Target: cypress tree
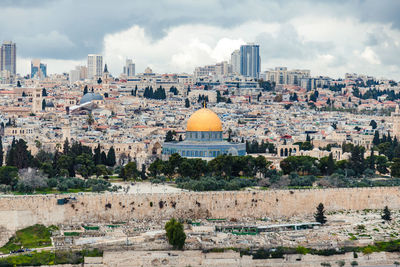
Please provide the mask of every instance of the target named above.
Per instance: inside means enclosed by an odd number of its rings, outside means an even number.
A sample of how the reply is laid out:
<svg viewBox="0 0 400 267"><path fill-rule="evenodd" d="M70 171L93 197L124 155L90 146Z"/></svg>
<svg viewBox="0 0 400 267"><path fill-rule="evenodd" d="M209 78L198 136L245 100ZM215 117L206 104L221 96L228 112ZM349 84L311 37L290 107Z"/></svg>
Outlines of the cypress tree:
<svg viewBox="0 0 400 267"><path fill-rule="evenodd" d="M383 216L382 214L381 218L386 221L390 221L392 220L391 215L391 213L388 207L389 206L385 206L385 207L383 211Z"/></svg>
<svg viewBox="0 0 400 267"><path fill-rule="evenodd" d="M368 168L372 169L370 170L375 170L375 158L373 150L371 148L371 151L368 164Z"/></svg>
<svg viewBox="0 0 400 267"><path fill-rule="evenodd" d="M373 140L373 144L376 146L379 145L380 142L379 131L375 131Z"/></svg>
<svg viewBox="0 0 400 267"><path fill-rule="evenodd" d="M101 153L101 157L100 158L101 164L106 165L107 165L107 157L105 152L103 150Z"/></svg>
<svg viewBox="0 0 400 267"><path fill-rule="evenodd" d="M324 214L325 214L324 206L321 202L317 207L317 211L314 215L315 220L323 225L324 224L327 222L326 217Z"/></svg>
<svg viewBox="0 0 400 267"><path fill-rule="evenodd" d="M101 159L101 151L100 144L98 144L98 146L94 149L94 153L93 160L95 165L99 165L101 162L100 163Z"/></svg>
<svg viewBox="0 0 400 267"><path fill-rule="evenodd" d="M3 148L2 140L0 137L0 166L4 165L3 164L4 153Z"/></svg>
<svg viewBox="0 0 400 267"><path fill-rule="evenodd" d="M327 174L330 175L335 171L335 164L332 153L330 153L328 157L327 166Z"/></svg>
<svg viewBox="0 0 400 267"><path fill-rule="evenodd" d="M12 141L12 142L7 152L6 159L6 165L9 166L15 166L14 158L16 142L14 137Z"/></svg>
<svg viewBox="0 0 400 267"><path fill-rule="evenodd" d="M115 151L113 147L112 145L107 154L107 158L106 161L108 166L112 167L116 164L116 160Z"/></svg>
<svg viewBox="0 0 400 267"><path fill-rule="evenodd" d="M63 150L63 154L66 155L68 154L70 150L68 138L66 138L64 142Z"/></svg>
<svg viewBox="0 0 400 267"><path fill-rule="evenodd" d="M142 164L141 173L140 175L142 180L145 180L147 178L146 175L146 168L145 164Z"/></svg>
<svg viewBox="0 0 400 267"><path fill-rule="evenodd" d="M84 95L88 93L88 87L86 84L84 88L83 95Z"/></svg>
<svg viewBox="0 0 400 267"><path fill-rule="evenodd" d="M23 139L19 139L15 144L15 148L13 152L13 161L12 159L13 165L11 166L15 166L19 169L23 169L29 167L31 164L32 157L31 152L27 150L27 146L25 141Z"/></svg>

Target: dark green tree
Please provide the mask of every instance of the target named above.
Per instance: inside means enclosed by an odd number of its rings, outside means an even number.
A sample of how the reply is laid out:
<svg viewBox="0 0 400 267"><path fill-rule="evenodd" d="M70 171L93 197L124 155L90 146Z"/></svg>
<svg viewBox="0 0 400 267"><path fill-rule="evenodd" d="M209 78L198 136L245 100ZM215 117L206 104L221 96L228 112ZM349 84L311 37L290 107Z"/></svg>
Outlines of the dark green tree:
<svg viewBox="0 0 400 267"><path fill-rule="evenodd" d="M327 221L325 214L324 206L321 202L317 207L317 210L315 214L314 213L314 217L317 223L318 222L322 224L322 225L326 223Z"/></svg>
<svg viewBox="0 0 400 267"><path fill-rule="evenodd" d="M107 165L107 156L105 152L103 151L102 150L101 155L100 160L101 158L100 162L101 164L106 165Z"/></svg>
<svg viewBox="0 0 400 267"><path fill-rule="evenodd" d="M380 142L379 131L375 131L373 140L373 144L376 146L379 145Z"/></svg>
<svg viewBox="0 0 400 267"><path fill-rule="evenodd" d="M153 163L151 163L148 170L149 170L150 174L153 178L155 178L162 173L163 168L164 164L163 161L157 158Z"/></svg>
<svg viewBox="0 0 400 267"><path fill-rule="evenodd" d="M327 164L327 174L330 175L334 173L336 167L335 162L333 158L333 156L331 152L328 157Z"/></svg>
<svg viewBox="0 0 400 267"><path fill-rule="evenodd" d="M98 145L94 150L93 160L95 165L99 165L101 162L101 151L100 144L98 144Z"/></svg>
<svg viewBox="0 0 400 267"><path fill-rule="evenodd" d="M0 166L4 165L3 164L4 156L4 152L3 147L2 140L0 137Z"/></svg>
<svg viewBox="0 0 400 267"><path fill-rule="evenodd" d="M47 96L47 92L45 88L43 88L42 91L42 97L46 97Z"/></svg>
<svg viewBox="0 0 400 267"><path fill-rule="evenodd" d="M9 185L15 185L17 182L18 174L18 170L16 167L12 166L4 166L0 167L0 184Z"/></svg>
<svg viewBox="0 0 400 267"><path fill-rule="evenodd" d="M107 160L106 158L107 164L105 165L112 167L116 164L116 160L115 149L111 146L107 154Z"/></svg>
<svg viewBox="0 0 400 267"><path fill-rule="evenodd" d="M190 102L188 98L186 98L185 101L185 108L189 108L190 106Z"/></svg>
<svg viewBox="0 0 400 267"><path fill-rule="evenodd" d="M183 224L177 221L177 220L173 218L165 224L165 228L166 234L169 244L173 246L174 249L183 249L185 243L186 237L186 235L183 228Z"/></svg>
<svg viewBox="0 0 400 267"><path fill-rule="evenodd" d="M95 173L96 169L96 167L93 162L92 157L91 155L84 153L83 153L76 158L76 169L79 174L83 177L87 179L88 178Z"/></svg>
<svg viewBox="0 0 400 267"><path fill-rule="evenodd" d="M125 180L133 179L137 179L139 176L139 172L137 169L137 167L136 162L128 162L123 168L124 170L122 178Z"/></svg>
<svg viewBox="0 0 400 267"><path fill-rule="evenodd" d="M383 155L377 155L379 156L374 156L376 165L376 169L379 173L383 174L387 174L389 172L388 167L389 166L387 157Z"/></svg>
<svg viewBox="0 0 400 267"><path fill-rule="evenodd" d="M392 219L391 215L391 211L389 210L388 206L385 206L381 218L386 221L391 221Z"/></svg>
<svg viewBox="0 0 400 267"><path fill-rule="evenodd" d="M175 131L172 131L170 130L166 133L165 142L171 142L175 140L175 135L176 135Z"/></svg>
<svg viewBox="0 0 400 267"><path fill-rule="evenodd" d="M371 120L369 125L372 126L372 129L376 129L377 128L377 124L375 120Z"/></svg>
<svg viewBox="0 0 400 267"><path fill-rule="evenodd" d="M84 95L88 93L88 87L86 84L83 91L83 95Z"/></svg>
<svg viewBox="0 0 400 267"><path fill-rule="evenodd" d="M349 167L354 171L357 176L362 174L364 172L365 166L364 151L364 147L358 146L354 146L351 152L351 156L349 162Z"/></svg>
<svg viewBox="0 0 400 267"><path fill-rule="evenodd" d="M147 178L146 171L146 166L147 165L143 164L142 165L140 176L142 180L148 179Z"/></svg>
<svg viewBox="0 0 400 267"><path fill-rule="evenodd" d="M42 101L42 110L44 111L46 107L46 102L44 98Z"/></svg>
<svg viewBox="0 0 400 267"><path fill-rule="evenodd" d="M6 158L6 165L10 166L14 166L18 168L19 169L23 169L28 167L31 166L33 156L32 158L31 152L27 150L27 146L25 141L23 139L19 139L18 141L13 140L10 148L7 154Z"/></svg>

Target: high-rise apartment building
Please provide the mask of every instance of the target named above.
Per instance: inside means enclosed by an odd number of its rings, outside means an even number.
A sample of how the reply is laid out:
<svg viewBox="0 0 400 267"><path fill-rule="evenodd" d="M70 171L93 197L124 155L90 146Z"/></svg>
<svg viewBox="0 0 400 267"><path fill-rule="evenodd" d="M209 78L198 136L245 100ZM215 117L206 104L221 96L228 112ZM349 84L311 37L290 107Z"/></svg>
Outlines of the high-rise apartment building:
<svg viewBox="0 0 400 267"><path fill-rule="evenodd" d="M275 84L280 85L294 85L301 86L301 80L304 78L309 78L310 76L310 70L299 70L301 69L288 70L287 67L275 67L275 69L273 70L269 70L265 72L265 79L268 81L275 82Z"/></svg>
<svg viewBox="0 0 400 267"><path fill-rule="evenodd" d="M11 42L12 41L4 41L2 45L0 51L0 71L4 71L5 70L10 72L10 74L15 75L16 73L16 44Z"/></svg>
<svg viewBox="0 0 400 267"><path fill-rule="evenodd" d="M75 70L71 70L69 74L69 78L70 84L72 84L80 80L80 70L78 69L73 69Z"/></svg>
<svg viewBox="0 0 400 267"><path fill-rule="evenodd" d="M241 61L240 54L240 50L234 50L231 55L231 59L232 73L236 74L240 74L240 59Z"/></svg>
<svg viewBox="0 0 400 267"><path fill-rule="evenodd" d="M35 78L42 79L46 77L47 77L47 65L40 62L40 59L33 59L31 62L31 78Z"/></svg>
<svg viewBox="0 0 400 267"><path fill-rule="evenodd" d="M253 44L248 44L246 45L242 45L240 48L240 74L244 76L256 78L259 78L261 61L259 53L259 45Z"/></svg>
<svg viewBox="0 0 400 267"><path fill-rule="evenodd" d="M135 76L135 65L132 60L133 59L127 59L126 62L125 66L123 68L123 75L124 73L127 77L134 76Z"/></svg>
<svg viewBox="0 0 400 267"><path fill-rule="evenodd" d="M89 54L88 57L88 61L87 65L88 69L88 77L89 79L102 76L103 72L103 58L101 55L95 54Z"/></svg>
<svg viewBox="0 0 400 267"><path fill-rule="evenodd" d="M195 78L208 76L223 75L227 75L228 73L229 68L228 67L229 65L227 61L223 61L214 65L209 65L202 67L196 67L194 73Z"/></svg>

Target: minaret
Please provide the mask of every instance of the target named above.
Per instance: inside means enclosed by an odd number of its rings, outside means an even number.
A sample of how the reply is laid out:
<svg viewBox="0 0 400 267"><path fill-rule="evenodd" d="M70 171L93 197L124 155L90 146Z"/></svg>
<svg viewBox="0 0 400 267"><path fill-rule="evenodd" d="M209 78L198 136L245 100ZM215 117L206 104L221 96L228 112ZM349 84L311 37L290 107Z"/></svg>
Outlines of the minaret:
<svg viewBox="0 0 400 267"><path fill-rule="evenodd" d="M110 72L109 74L107 64L105 64L103 73L102 78L102 84L103 92L108 92L110 79Z"/></svg>
<svg viewBox="0 0 400 267"><path fill-rule="evenodd" d="M399 105L396 105L396 107L395 112L391 114L392 118L393 130L393 136L396 136L399 141L400 137L400 114Z"/></svg>

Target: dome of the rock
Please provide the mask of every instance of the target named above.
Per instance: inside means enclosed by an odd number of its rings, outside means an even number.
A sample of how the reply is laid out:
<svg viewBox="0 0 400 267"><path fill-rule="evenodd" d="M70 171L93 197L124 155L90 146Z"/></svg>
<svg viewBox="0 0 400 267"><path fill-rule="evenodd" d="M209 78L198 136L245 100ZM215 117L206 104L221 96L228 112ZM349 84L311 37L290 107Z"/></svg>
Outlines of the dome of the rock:
<svg viewBox="0 0 400 267"><path fill-rule="evenodd" d="M221 132L222 130L222 125L221 121L216 113L215 113L209 109L205 108L203 108L196 111L196 112L191 115L187 123L187 127L186 131L197 132Z"/></svg>

